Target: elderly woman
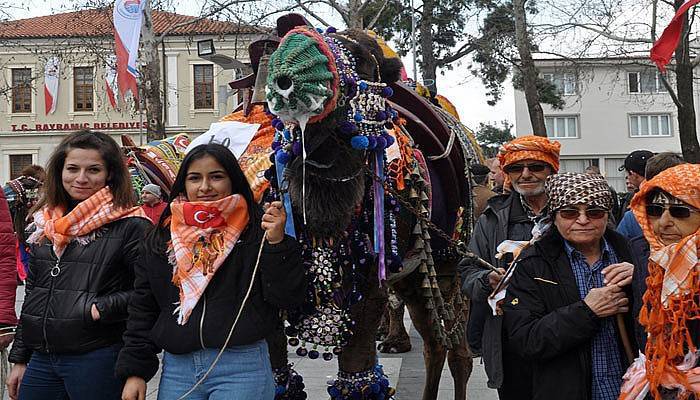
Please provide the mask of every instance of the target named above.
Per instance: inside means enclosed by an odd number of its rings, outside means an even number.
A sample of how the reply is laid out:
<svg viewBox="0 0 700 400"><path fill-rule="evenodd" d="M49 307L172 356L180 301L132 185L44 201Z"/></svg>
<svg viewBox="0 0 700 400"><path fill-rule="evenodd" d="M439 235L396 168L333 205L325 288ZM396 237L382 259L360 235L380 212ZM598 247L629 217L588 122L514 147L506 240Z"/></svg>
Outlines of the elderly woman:
<svg viewBox="0 0 700 400"><path fill-rule="evenodd" d="M648 267L647 289L643 297L643 306L638 319L648 334L644 351L646 358L640 357L626 374L621 399L642 399L648 390L654 399L686 399L692 392L697 399L700 392L700 370L697 349L700 338L700 288L698 252L700 244L700 165L682 164L664 171L642 185L632 201L631 207L651 248Z"/></svg>
<svg viewBox="0 0 700 400"><path fill-rule="evenodd" d="M634 351L632 347L633 318L629 313L629 288L633 272L632 258L626 240L615 232L605 228L613 201L606 181L599 175L563 173L548 177L545 186L552 225L542 238L524 250L518 259L503 302L504 326L509 337L509 349L532 361L533 377L533 399L602 400L617 399L624 371Z"/></svg>

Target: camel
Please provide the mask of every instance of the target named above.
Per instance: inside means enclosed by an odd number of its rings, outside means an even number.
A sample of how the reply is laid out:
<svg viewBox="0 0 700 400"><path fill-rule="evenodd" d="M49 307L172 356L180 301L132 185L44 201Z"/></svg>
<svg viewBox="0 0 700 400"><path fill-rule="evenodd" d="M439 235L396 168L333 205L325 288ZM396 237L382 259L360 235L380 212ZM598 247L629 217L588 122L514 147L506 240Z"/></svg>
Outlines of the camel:
<svg viewBox="0 0 700 400"><path fill-rule="evenodd" d="M387 57L375 38L359 30L317 32L291 15L278 20L279 47L268 57L266 97L275 130L273 165L265 174L272 186L271 196L283 199L293 222L288 228L303 244L310 285L307 305L287 313L288 326L270 339L273 367L284 373L278 378L278 398L303 398L301 380L288 366L287 344L296 347L297 355L328 360L338 357L339 367L338 379L327 388L331 398L390 398L395 392L377 364L375 337L386 304L389 285L406 306L415 327L424 340L426 378L423 399L436 399L442 368L446 358L455 383L455 399L466 399L466 384L472 369L472 359L464 337L469 304L461 296L455 247L457 241L467 241L472 223L470 185L467 166L475 157L475 144L469 140L465 128L452 116L429 103L399 81L401 66L399 59Z"/></svg>

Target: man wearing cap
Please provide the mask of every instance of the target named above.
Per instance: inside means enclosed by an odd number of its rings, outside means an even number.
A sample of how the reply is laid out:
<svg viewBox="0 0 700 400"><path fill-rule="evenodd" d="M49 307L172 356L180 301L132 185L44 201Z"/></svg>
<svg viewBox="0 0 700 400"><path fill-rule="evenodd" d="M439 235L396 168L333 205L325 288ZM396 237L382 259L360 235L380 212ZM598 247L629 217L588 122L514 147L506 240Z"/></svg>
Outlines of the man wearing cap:
<svg viewBox="0 0 700 400"><path fill-rule="evenodd" d="M629 203L634 194L638 191L645 178L645 172L647 161L655 155L649 150L635 150L628 155L625 160L623 165L619 167L619 171L626 170L626 181L635 189L624 200L621 208L623 215L620 220L617 230L618 232L629 239L631 239L642 235L642 230L633 215L629 209Z"/></svg>
<svg viewBox="0 0 700 400"><path fill-rule="evenodd" d="M468 327L469 346L477 353L482 353L490 388L498 388L500 400L530 398L532 380L528 362L514 354L505 352L501 327L502 317L493 315L486 301L497 284L512 258L506 257L496 259L497 247L506 240L519 241L530 241L534 225L543 215L547 200L544 190L545 179L558 171L560 143L536 136L523 136L503 145L499 152L498 159L505 175L505 187L510 187L512 191L491 198L486 209L477 222L469 246L469 250L499 269L500 274L463 261L459 266L463 284L462 290L471 300L471 309Z"/></svg>
<svg viewBox="0 0 700 400"><path fill-rule="evenodd" d="M485 209L490 198L497 194L486 186L491 170L486 165L478 164L474 164L470 166L470 170L474 184L472 189L474 205L473 209L475 218L481 215Z"/></svg>
<svg viewBox="0 0 700 400"><path fill-rule="evenodd" d="M152 223L157 224L163 211L167 205L161 198L161 191L160 187L154 184L146 184L141 191L142 208Z"/></svg>

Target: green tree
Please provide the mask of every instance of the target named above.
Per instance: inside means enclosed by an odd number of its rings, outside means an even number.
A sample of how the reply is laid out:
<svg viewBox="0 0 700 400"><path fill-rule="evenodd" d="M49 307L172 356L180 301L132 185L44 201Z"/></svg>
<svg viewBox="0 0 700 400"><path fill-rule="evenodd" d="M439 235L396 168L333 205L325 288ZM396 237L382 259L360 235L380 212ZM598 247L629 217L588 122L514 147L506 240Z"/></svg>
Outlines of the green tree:
<svg viewBox="0 0 700 400"><path fill-rule="evenodd" d="M506 120L500 121L500 127L497 122L489 123L480 123L477 131L476 132L476 139L480 146L484 154L488 158L495 157L498 152L499 147L503 144L514 139L515 138L511 131L513 125Z"/></svg>

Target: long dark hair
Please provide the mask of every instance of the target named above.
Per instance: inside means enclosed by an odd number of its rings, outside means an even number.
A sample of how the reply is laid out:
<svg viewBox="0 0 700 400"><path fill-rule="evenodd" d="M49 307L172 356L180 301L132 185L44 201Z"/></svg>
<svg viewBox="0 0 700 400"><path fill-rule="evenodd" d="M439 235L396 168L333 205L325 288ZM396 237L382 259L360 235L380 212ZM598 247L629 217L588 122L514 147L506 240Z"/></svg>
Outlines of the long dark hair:
<svg viewBox="0 0 700 400"><path fill-rule="evenodd" d="M213 157L225 170L232 184L232 194L239 194L246 200L249 216L249 226L258 226L262 216L261 207L255 202L251 188L234 155L227 147L216 143L212 143L194 147L184 158L172 187L168 200L168 204L155 227L151 230L146 239L145 245L147 250L162 255L166 250L165 246L169 238L169 219L171 215L170 204L180 196L186 196L185 182L190 165L195 161L207 156Z"/></svg>
<svg viewBox="0 0 700 400"><path fill-rule="evenodd" d="M43 195L34 207L32 211L38 210L45 206L53 208L59 206L68 209L71 199L65 190L62 181L62 173L67 153L74 149L88 149L98 151L105 164L108 174L106 185L110 187L113 198L112 202L115 208L128 208L134 206L135 200L127 166L119 146L111 137L102 132L85 130L80 130L66 136L55 149L48 162L46 172L46 178L43 189Z"/></svg>

